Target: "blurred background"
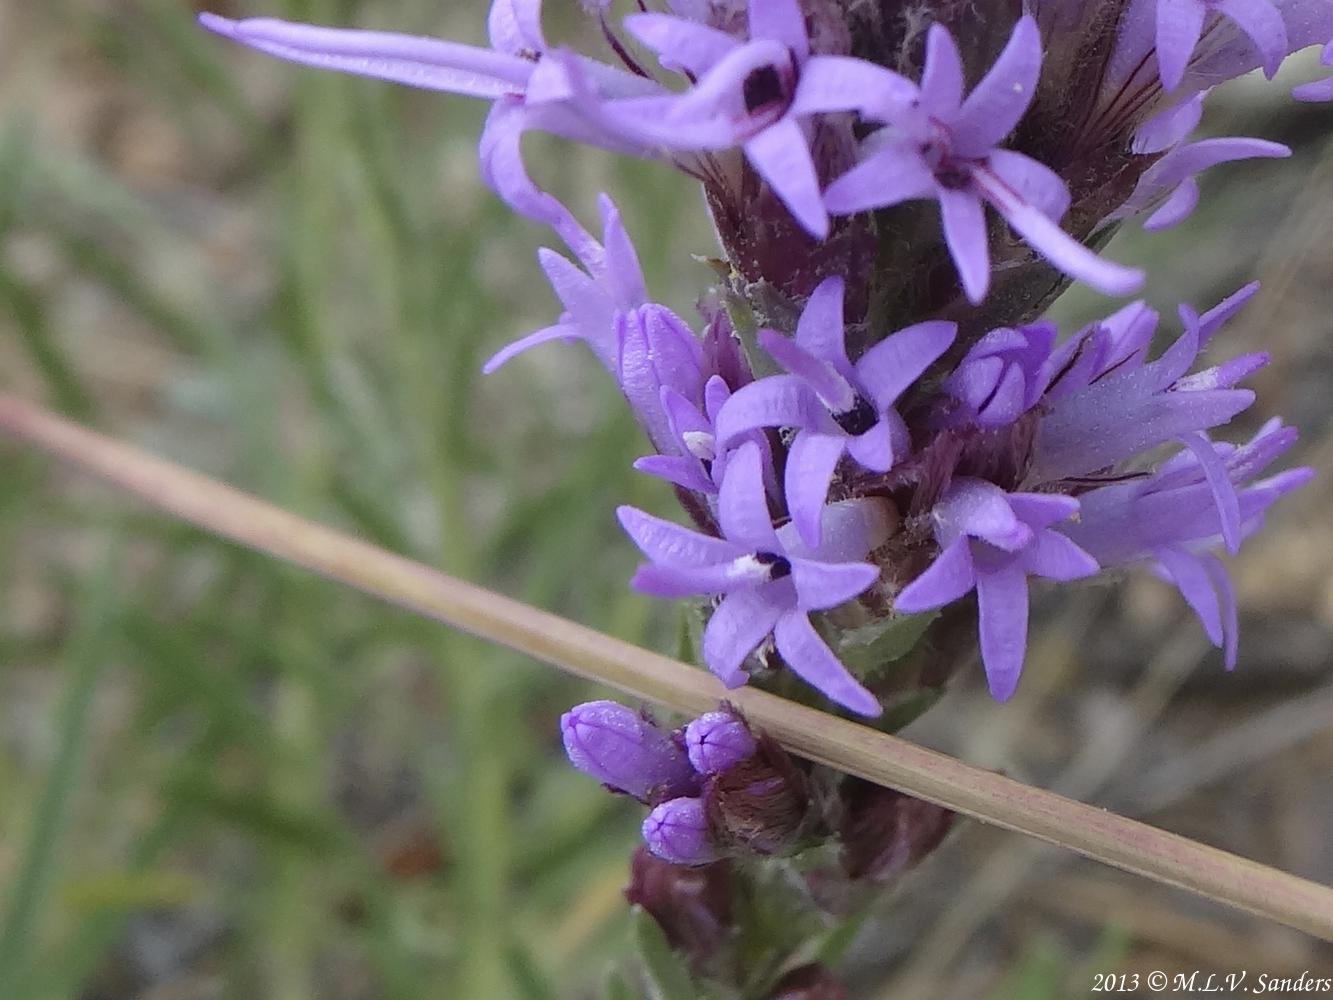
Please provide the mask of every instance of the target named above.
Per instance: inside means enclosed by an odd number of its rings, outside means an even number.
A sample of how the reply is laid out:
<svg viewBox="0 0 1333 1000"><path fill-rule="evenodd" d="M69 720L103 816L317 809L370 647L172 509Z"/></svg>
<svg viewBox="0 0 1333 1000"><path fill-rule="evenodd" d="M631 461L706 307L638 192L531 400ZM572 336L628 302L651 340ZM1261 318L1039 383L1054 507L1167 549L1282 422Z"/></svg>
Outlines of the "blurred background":
<svg viewBox="0 0 1333 1000"><path fill-rule="evenodd" d="M622 637L670 651L674 611L625 590L634 557L611 513L622 501L670 512L667 489L629 469L642 444L610 382L580 350L543 349L482 380L480 361L512 338L551 321L555 308L533 254L549 234L507 212L478 181L474 147L484 108L471 102L280 65L202 34L180 0L0 0L0 382L5 388L319 520ZM623 887L639 814L566 766L558 749L557 715L593 688L167 520L44 458L0 445L0 999L588 998L627 944ZM1260 399L1235 436L1280 412L1304 432L1298 458L1324 474L1282 505L1234 567L1242 599L1242 664L1230 677L1175 592L1142 573L1038 603L1034 645L1019 696L997 707L974 668L907 735L973 761L1327 883L1333 875L1333 327L1333 111L1290 103L1286 86L1318 74L1312 58L1300 58L1276 85L1245 79L1216 95L1207 127L1291 143L1296 159L1225 167L1206 177L1201 211L1171 234L1122 233L1109 255L1150 265L1149 299L1172 315L1180 299L1204 308L1256 275L1266 289L1216 345L1219 355L1269 349L1275 362L1254 380ZM890 896L849 953L846 969L858 997L1051 998L1086 995L1093 972L1202 971L1333 975L1333 952L1305 937L996 831L968 824ZM687 314L710 274L692 255L715 252L699 194L684 176L535 138L540 178L590 222L599 189L620 200L655 296ZM482 40L485 3L218 0L223 15L267 14ZM1112 308L1091 294L1062 299L1058 318L1072 325ZM557 39L582 31L575 4L552 2L547 19Z"/></svg>

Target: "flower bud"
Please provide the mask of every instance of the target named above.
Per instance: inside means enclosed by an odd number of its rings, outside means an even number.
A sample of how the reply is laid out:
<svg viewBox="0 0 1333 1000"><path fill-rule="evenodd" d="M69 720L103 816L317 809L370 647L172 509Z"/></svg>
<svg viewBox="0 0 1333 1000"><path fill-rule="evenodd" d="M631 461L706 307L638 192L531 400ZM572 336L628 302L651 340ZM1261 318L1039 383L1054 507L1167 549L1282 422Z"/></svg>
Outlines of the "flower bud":
<svg viewBox="0 0 1333 1000"><path fill-rule="evenodd" d="M919 862L939 845L952 827L956 813L943 807L857 779L846 779L841 790L843 814L838 828L842 844L841 865L848 877L882 884L891 880Z"/></svg>
<svg viewBox="0 0 1333 1000"><path fill-rule="evenodd" d="M754 754L709 779L705 786L704 795L710 834L715 844L725 847L736 847L762 855L777 854L793 848L804 830L810 798L805 777L789 756L773 741L761 735L757 741Z"/></svg>
<svg viewBox="0 0 1333 1000"><path fill-rule="evenodd" d="M697 798L681 797L663 803L654 808L645 819L642 826L642 835L649 850L658 857L673 864L684 865L702 865L716 860L719 856L709 841L708 825L705 816L703 801Z"/></svg>
<svg viewBox="0 0 1333 1000"><path fill-rule="evenodd" d="M724 710L704 714L687 725L685 732L686 749L690 762L699 774L709 776L725 771L753 755L756 749L756 743L743 719L731 711Z"/></svg>
<svg viewBox="0 0 1333 1000"><path fill-rule="evenodd" d="M578 705L562 716L561 725L564 747L570 761L577 768L613 789L647 802L692 793L697 787L697 780L684 753L671 737L642 715L615 702L598 701Z"/></svg>
<svg viewBox="0 0 1333 1000"><path fill-rule="evenodd" d="M725 859L708 864L687 867L665 861L641 846L633 854L630 869L630 883L625 892L628 901L645 909L662 929L673 949L688 958L697 969L705 964L727 938L732 927L733 879L731 863Z"/></svg>

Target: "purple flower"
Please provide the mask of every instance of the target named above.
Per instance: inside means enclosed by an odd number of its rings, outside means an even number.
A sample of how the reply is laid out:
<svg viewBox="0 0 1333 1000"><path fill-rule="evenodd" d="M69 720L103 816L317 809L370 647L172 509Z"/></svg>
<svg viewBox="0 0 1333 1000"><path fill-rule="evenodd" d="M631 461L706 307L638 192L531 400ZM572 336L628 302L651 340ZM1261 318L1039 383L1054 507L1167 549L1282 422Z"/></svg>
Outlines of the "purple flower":
<svg viewBox="0 0 1333 1000"><path fill-rule="evenodd" d="M1007 426L1033 407L1042 396L1049 379L1048 363L1057 333L1054 323L1042 322L1018 328L1000 328L987 333L970 349L954 372L942 383L942 389L959 404L948 416L949 423L970 422L989 429Z"/></svg>
<svg viewBox="0 0 1333 1000"><path fill-rule="evenodd" d="M1185 141L1200 121L1206 90L1193 97L1149 120L1136 133L1131 151L1141 155L1165 154L1143 173L1130 197L1103 221L1102 226L1152 209L1152 213L1143 225L1146 230L1153 231L1169 228L1182 222L1197 206L1200 192L1195 176L1207 168L1223 163L1253 158L1286 158L1292 151L1283 144L1248 138L1213 138L1190 143Z"/></svg>
<svg viewBox="0 0 1333 1000"><path fill-rule="evenodd" d="M686 750L691 764L700 775L709 776L725 771L754 755L757 745L744 720L733 712L724 710L705 714L689 723L685 729Z"/></svg>
<svg viewBox="0 0 1333 1000"><path fill-rule="evenodd" d="M1223 564L1209 551L1230 535L1247 536L1260 528L1264 513L1278 498L1302 486L1314 476L1309 468L1291 469L1261 480L1255 478L1296 442L1296 431L1275 419L1267 423L1248 444L1239 447L1202 440L1169 460L1153 476L1103 486L1080 496L1080 518L1058 529L1107 567L1150 561L1158 572L1175 584L1201 621L1212 643L1225 651L1226 669L1234 668L1237 651L1237 617L1235 596Z"/></svg>
<svg viewBox="0 0 1333 1000"><path fill-rule="evenodd" d="M1056 357L1059 368L1048 391L1049 409L1039 424L1027 483L1036 484L1087 476L1161 444L1223 424L1250 405L1254 393L1233 386L1268 361L1267 354L1249 354L1193 374L1186 374L1215 330L1258 288L1252 285L1200 318L1185 306L1180 309L1186 332L1154 362L1145 362L1146 350L1156 324L1156 314L1137 303L1116 315L1114 325L1097 324L1082 333Z"/></svg>
<svg viewBox="0 0 1333 1000"><path fill-rule="evenodd" d="M207 12L198 19L205 28L259 51L292 62L434 90L494 101L479 145L482 174L491 187L518 212L553 226L573 244L586 235L561 203L532 183L519 155L523 133L534 128L617 152L646 156L654 152L600 110L609 100L661 92L660 86L636 74L547 46L541 30L539 0L494 0L489 17L490 48L482 48L436 39L382 32L336 29L262 18L234 21Z"/></svg>
<svg viewBox="0 0 1333 1000"><path fill-rule="evenodd" d="M1019 20L1009 41L992 68L964 100L962 61L954 40L945 27L935 23L928 32L925 68L916 98L908 104L888 102L882 118L890 125L867 139L865 159L829 186L824 199L830 211L840 215L889 206L913 199L932 198L939 202L945 238L969 300L979 304L989 287L990 265L984 208L988 203L1034 248L1058 268L1104 292L1124 295L1142 284L1143 271L1104 261L1056 225L1069 207L1070 195L1063 181L1048 168L1021 153L997 148L1023 117L1035 92L1042 57L1040 36L1034 19L1026 16Z"/></svg>
<svg viewBox="0 0 1333 1000"><path fill-rule="evenodd" d="M1299 86L1293 89L1292 94L1296 100L1307 102L1316 102L1333 101L1333 77L1329 77L1322 80ZM1324 66L1333 66L1333 40L1322 51L1321 61Z"/></svg>
<svg viewBox="0 0 1333 1000"><path fill-rule="evenodd" d="M697 789L697 778L684 751L669 736L641 714L612 701L597 701L577 705L560 718L565 753L575 767L612 788L644 801L688 794Z"/></svg>
<svg viewBox="0 0 1333 1000"><path fill-rule="evenodd" d="M663 391L669 389L693 406L702 401L706 361L702 344L687 325L667 307L647 301L643 275L636 252L613 201L604 194L599 198L604 224L603 244L588 239L586 245L571 246L583 267L544 247L538 252L539 261L564 308L558 322L506 346L485 363L482 370L488 374L530 348L554 340L580 340L587 344L601 363L613 374L648 436L659 451L675 455L679 443L663 401Z"/></svg>
<svg viewBox="0 0 1333 1000"><path fill-rule="evenodd" d="M617 111L639 123L642 135L650 135L667 148L686 150L740 148L753 167L807 232L822 240L830 229L804 118L815 112L848 111L863 108L868 95L896 89L904 94L911 85L896 74L868 62L839 56L812 55L803 11L797 0L748 0L748 42L687 18L657 13L634 14L625 19L626 28L657 54L664 67L684 74L697 83L683 95L632 100L617 104Z"/></svg>
<svg viewBox="0 0 1333 1000"><path fill-rule="evenodd" d="M1072 497L1048 494L1007 493L985 480L963 477L955 479L931 513L941 553L927 569L899 593L895 601L896 611L909 614L941 608L975 589L977 593L981 651L991 693L998 701L1006 701L1016 690L1026 651L1028 612L1028 575L1035 575L1063 582L1094 575L1100 567L1094 557L1050 526L1076 516L1080 503Z"/></svg>
<svg viewBox="0 0 1333 1000"><path fill-rule="evenodd" d="M1156 50L1161 82L1167 90L1173 90L1179 86L1202 35L1205 19L1211 14L1224 16L1247 35L1261 56L1265 73L1271 80L1288 51L1288 38L1282 15L1269 0L1156 0Z"/></svg>
<svg viewBox="0 0 1333 1000"><path fill-rule="evenodd" d="M765 497L760 449L747 442L732 456L718 496L718 516L723 538L706 536L626 506L617 511L623 527L650 561L639 569L632 581L637 590L665 598L720 594L723 599L711 616L702 639L706 665L730 687L740 686L748 678L741 666L754 648L771 634L778 652L795 673L835 701L865 715L879 715L880 707L873 695L858 683L823 641L809 620L809 613L834 608L866 590L880 574L876 566L858 561L887 538L889 528L887 508L875 500L849 501L824 508L824 539L819 547L806 547L790 525L775 531Z"/></svg>
<svg viewBox="0 0 1333 1000"><path fill-rule="evenodd" d="M757 380L734 394L717 416L718 438L726 445L743 434L765 426L798 428L787 458L785 488L788 505L803 540L812 546L819 543L820 517L837 464L845 453L870 472L888 472L910 449L910 434L893 406L901 394L953 343L957 325L940 321L924 322L897 332L869 349L853 366L845 349L842 278L830 277L814 290L799 320L794 341L773 330L760 330L759 342L789 373Z"/></svg>
<svg viewBox="0 0 1333 1000"><path fill-rule="evenodd" d="M642 825L642 835L647 847L654 855L672 864L687 865L701 865L717 860L719 855L709 842L707 822L702 799L694 797L680 797L660 804L649 813Z"/></svg>

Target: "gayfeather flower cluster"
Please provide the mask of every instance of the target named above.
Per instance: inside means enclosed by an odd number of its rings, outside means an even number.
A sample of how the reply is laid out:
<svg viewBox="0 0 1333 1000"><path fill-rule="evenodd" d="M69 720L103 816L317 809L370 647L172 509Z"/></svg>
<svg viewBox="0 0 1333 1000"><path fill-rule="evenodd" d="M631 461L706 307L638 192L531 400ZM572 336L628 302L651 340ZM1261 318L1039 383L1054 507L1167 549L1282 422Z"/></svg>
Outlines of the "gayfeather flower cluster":
<svg viewBox="0 0 1333 1000"><path fill-rule="evenodd" d="M1213 86L1258 67L1271 77L1288 53L1333 38L1333 5L1321 0L1038 0L989 8L927 1L901 15L847 0L679 0L611 22L609 4L584 5L616 59L609 64L546 41L537 0L493 0L487 47L409 36L202 15L207 29L282 59L490 101L479 149L482 177L515 210L551 228L569 255L543 248L539 261L562 308L555 322L496 353L487 372L540 343L581 340L617 382L652 449L635 467L672 485L690 526L622 506L619 521L646 558L632 584L660 598L690 598L704 615L700 658L727 685L785 683L787 670L837 706L875 718L889 696L882 665L849 667L849 638L975 597L981 655L992 694L1002 701L1016 692L1026 651L1030 581L1072 582L1139 563L1176 586L1231 669L1237 659L1237 603L1218 551L1237 552L1275 500L1309 480L1310 470L1268 471L1295 440L1295 431L1273 420L1239 446L1214 436L1254 400L1243 384L1267 356L1214 357L1213 338L1257 289L1251 285L1202 315L1183 305L1173 340L1154 356L1160 316L1138 301L1065 338L1040 314L1073 279L1117 297L1138 290L1146 275L1095 250L1124 220L1142 216L1147 230L1182 224L1199 202L1199 172L1230 161L1288 156L1286 147L1255 138L1193 138ZM528 174L521 139L532 130L677 167L700 181L731 273L707 296L697 325L653 300L616 205L602 195L599 237ZM575 765L653 806L644 834L659 857L697 863L716 854L721 813L706 804L725 787L718 751L599 702L565 716L566 744ZM1333 99L1327 80L1297 89L1300 100ZM732 831L729 840L768 850L762 838ZM727 753L751 744L725 725Z"/></svg>

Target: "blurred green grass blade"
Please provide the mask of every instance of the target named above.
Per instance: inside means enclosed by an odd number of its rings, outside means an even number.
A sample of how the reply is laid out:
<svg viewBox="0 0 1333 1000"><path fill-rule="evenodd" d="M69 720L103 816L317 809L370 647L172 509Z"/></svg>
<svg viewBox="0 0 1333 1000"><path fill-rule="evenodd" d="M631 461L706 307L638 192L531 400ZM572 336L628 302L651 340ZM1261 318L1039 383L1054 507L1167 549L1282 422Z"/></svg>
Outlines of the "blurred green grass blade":
<svg viewBox="0 0 1333 1000"><path fill-rule="evenodd" d="M679 954L671 948L664 933L653 917L641 907L635 906L631 908L631 929L635 951L641 963L651 1000L697 1000L690 974Z"/></svg>
<svg viewBox="0 0 1333 1000"><path fill-rule="evenodd" d="M59 408L81 419L87 419L93 411L92 399L47 323L44 306L37 294L0 259L0 303L10 312L30 359L43 377Z"/></svg>
<svg viewBox="0 0 1333 1000"><path fill-rule="evenodd" d="M117 542L113 541L89 584L80 619L69 645L70 675L55 722L56 741L54 758L32 815L28 837L9 895L0 941L0 998L23 1000L19 990L30 969L39 945L37 938L51 899L75 791L84 775L91 711L98 680L109 657L109 638L120 593L120 561Z"/></svg>

